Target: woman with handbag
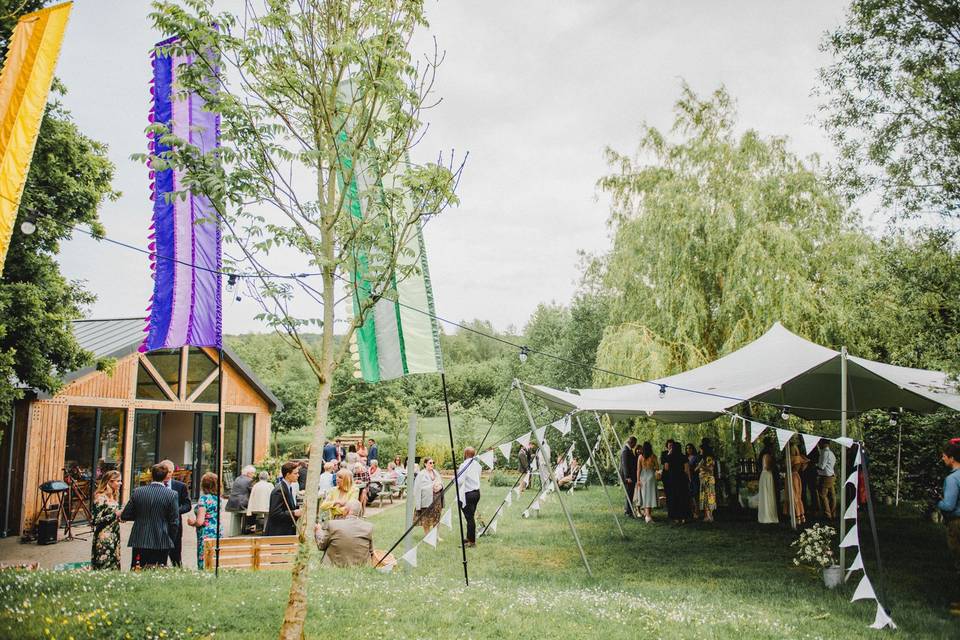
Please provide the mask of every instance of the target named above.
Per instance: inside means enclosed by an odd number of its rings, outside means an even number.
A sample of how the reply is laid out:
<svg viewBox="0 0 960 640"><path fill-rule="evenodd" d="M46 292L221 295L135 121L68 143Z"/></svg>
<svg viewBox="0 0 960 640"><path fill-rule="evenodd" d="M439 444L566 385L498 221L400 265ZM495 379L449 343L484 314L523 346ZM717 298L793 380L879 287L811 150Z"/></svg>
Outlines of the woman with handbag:
<svg viewBox="0 0 960 640"><path fill-rule="evenodd" d="M188 525L193 526L197 529L197 569L204 570L204 540L211 538L215 538L219 527L217 502L219 498L218 475L208 472L202 476L200 485L201 494L194 508L194 514L188 517L187 521Z"/></svg>
<svg viewBox="0 0 960 640"><path fill-rule="evenodd" d="M415 513L414 522L422 526L425 535L438 524L442 514L443 504L443 484L439 473L435 469L434 460L427 457L424 463L424 469L417 474L414 486Z"/></svg>

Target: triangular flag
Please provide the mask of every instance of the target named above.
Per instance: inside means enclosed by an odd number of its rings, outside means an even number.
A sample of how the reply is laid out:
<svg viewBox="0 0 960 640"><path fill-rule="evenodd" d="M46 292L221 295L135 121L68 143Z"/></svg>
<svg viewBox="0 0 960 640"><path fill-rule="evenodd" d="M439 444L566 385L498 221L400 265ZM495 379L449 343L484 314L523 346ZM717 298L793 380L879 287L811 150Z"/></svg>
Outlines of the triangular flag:
<svg viewBox="0 0 960 640"><path fill-rule="evenodd" d="M568 490L568 494L572 494L574 492L575 486L576 485L571 485L570 489Z"/></svg>
<svg viewBox="0 0 960 640"><path fill-rule="evenodd" d="M853 463L853 467L857 467L861 465L861 452L859 447Z"/></svg>
<svg viewBox="0 0 960 640"><path fill-rule="evenodd" d="M561 434L565 435L569 433L571 426L568 417L564 417L552 423L552 426L558 430Z"/></svg>
<svg viewBox="0 0 960 640"><path fill-rule="evenodd" d="M534 510L539 511L541 507L540 501L539 500L535 500L531 507Z"/></svg>
<svg viewBox="0 0 960 640"><path fill-rule="evenodd" d="M858 527L855 523L844 537L839 546L842 548L851 547L859 547L858 532Z"/></svg>
<svg viewBox="0 0 960 640"><path fill-rule="evenodd" d="M497 519L495 519L489 523L485 529L485 531L488 530L494 533L496 533L497 529Z"/></svg>
<svg viewBox="0 0 960 640"><path fill-rule="evenodd" d="M888 615L878 601L876 615L874 623L870 627L874 629L882 629L888 626L892 629L897 629L896 625Z"/></svg>
<svg viewBox="0 0 960 640"><path fill-rule="evenodd" d="M876 600L876 595L872 586L866 574L862 578L855 591L851 600L851 602L863 599L872 599Z"/></svg>
<svg viewBox="0 0 960 640"><path fill-rule="evenodd" d="M442 516L439 522L452 530L452 508L446 510L446 511Z"/></svg>
<svg viewBox="0 0 960 640"><path fill-rule="evenodd" d="M438 528L434 527L426 534L422 540L424 542L435 548L436 548L438 539Z"/></svg>
<svg viewBox="0 0 960 640"><path fill-rule="evenodd" d="M528 432L515 439L516 443L517 441L522 447L526 448L529 445L532 433L533 432Z"/></svg>
<svg viewBox="0 0 960 640"><path fill-rule="evenodd" d="M752 421L750 423L750 436L751 442L755 442L760 436L767 428L767 425L758 422Z"/></svg>
<svg viewBox="0 0 960 640"><path fill-rule="evenodd" d="M565 427L564 434L569 433L572 427L572 416L568 413L564 418Z"/></svg>
<svg viewBox="0 0 960 640"><path fill-rule="evenodd" d="M521 488L519 486L515 486L513 490L518 498L521 492Z"/></svg>
<svg viewBox="0 0 960 640"><path fill-rule="evenodd" d="M504 500L504 502L506 506L510 506L512 503L512 492L508 492Z"/></svg>
<svg viewBox="0 0 960 640"><path fill-rule="evenodd" d="M838 438L835 438L834 441L843 446L848 448L854 445L854 441L848 437L842 437Z"/></svg>
<svg viewBox="0 0 960 640"><path fill-rule="evenodd" d="M853 484L856 488L858 485L858 473L855 469L846 480L846 484Z"/></svg>
<svg viewBox="0 0 960 640"><path fill-rule="evenodd" d="M863 566L862 556L859 551L857 555L853 562L847 570L847 579L849 579L850 574L858 570L864 570L864 564Z"/></svg>
<svg viewBox="0 0 960 640"><path fill-rule="evenodd" d="M802 434L803 440L805 445L806 453L809 455L814 450L821 439L821 437L819 436L807 434Z"/></svg>
<svg viewBox="0 0 960 640"><path fill-rule="evenodd" d="M776 428L777 437L780 451L782 451L786 446L789 442L792 437L796 434L796 432L784 429Z"/></svg>
<svg viewBox="0 0 960 640"><path fill-rule="evenodd" d="M857 519L858 515L858 504L856 498L850 502L850 503L844 515L844 519Z"/></svg>
<svg viewBox="0 0 960 640"><path fill-rule="evenodd" d="M493 469L495 460L495 454L493 450L489 450L477 456L480 461L490 469Z"/></svg>
<svg viewBox="0 0 960 640"><path fill-rule="evenodd" d="M509 461L512 449L513 442L511 441L500 445L498 447L501 453L505 459Z"/></svg>
<svg viewBox="0 0 960 640"><path fill-rule="evenodd" d="M538 445L543 443L546 430L546 426L535 429L534 432Z"/></svg>
<svg viewBox="0 0 960 640"><path fill-rule="evenodd" d="M401 560L405 561L412 567L417 567L417 546L414 546L407 552L401 556Z"/></svg>

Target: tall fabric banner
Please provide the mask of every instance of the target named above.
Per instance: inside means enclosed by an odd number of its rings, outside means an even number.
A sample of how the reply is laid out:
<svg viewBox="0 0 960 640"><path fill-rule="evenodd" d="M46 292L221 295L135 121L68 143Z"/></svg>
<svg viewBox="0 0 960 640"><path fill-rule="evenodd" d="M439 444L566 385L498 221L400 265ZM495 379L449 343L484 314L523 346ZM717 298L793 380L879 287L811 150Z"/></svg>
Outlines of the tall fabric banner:
<svg viewBox="0 0 960 640"><path fill-rule="evenodd" d="M407 274L395 283L396 299L379 298L367 313L363 323L355 332L351 340L351 352L358 376L369 382L393 379L409 374L442 372L443 368L438 326L422 229L418 224L398 258L397 269ZM385 186L392 189L399 184L399 176L388 175L379 179L369 167L358 166L349 185L345 185L353 216L359 221L367 218L363 196L371 189ZM370 297L371 283L365 278L369 255L355 255L353 309L355 315L359 314L363 305ZM412 206L409 197L404 197L404 205L407 209ZM349 160L344 160L345 169L353 166Z"/></svg>
<svg viewBox="0 0 960 640"><path fill-rule="evenodd" d="M14 29L0 79L0 274L2 274L24 186L30 165L53 77L72 3L68 2L22 16Z"/></svg>
<svg viewBox="0 0 960 640"><path fill-rule="evenodd" d="M189 345L222 348L221 251L221 232L217 214L208 198L190 192L184 199L183 171L179 168L150 171L153 209L149 249L154 282L145 339L140 351ZM178 70L192 63L194 56L166 56L155 52L151 55L154 75L150 85L154 99L149 122L165 125L172 135L189 142L203 153L211 152L219 143L219 123L217 115L205 110L203 100L197 95L175 96ZM157 135L150 134L149 153L160 156L171 149ZM157 44L158 49L174 41L167 40Z"/></svg>

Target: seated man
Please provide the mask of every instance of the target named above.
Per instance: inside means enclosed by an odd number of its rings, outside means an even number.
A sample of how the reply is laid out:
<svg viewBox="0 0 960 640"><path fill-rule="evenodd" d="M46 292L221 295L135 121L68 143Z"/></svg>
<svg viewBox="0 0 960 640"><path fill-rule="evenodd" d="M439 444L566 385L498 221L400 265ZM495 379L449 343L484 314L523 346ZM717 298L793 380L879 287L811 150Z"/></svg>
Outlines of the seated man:
<svg viewBox="0 0 960 640"><path fill-rule="evenodd" d="M316 525L315 534L320 549L325 551L324 563L339 567L352 567L369 566L373 551L373 543L372 538L373 524L357 517L361 509L360 501L351 500L346 503L346 517L338 520L332 520Z"/></svg>

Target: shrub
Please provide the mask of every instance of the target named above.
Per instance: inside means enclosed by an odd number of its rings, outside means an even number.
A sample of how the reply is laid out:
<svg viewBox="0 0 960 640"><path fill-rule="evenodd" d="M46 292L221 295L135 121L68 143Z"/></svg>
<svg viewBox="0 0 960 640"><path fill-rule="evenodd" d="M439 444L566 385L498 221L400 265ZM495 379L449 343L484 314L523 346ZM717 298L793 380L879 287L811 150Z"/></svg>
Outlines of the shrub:
<svg viewBox="0 0 960 640"><path fill-rule="evenodd" d="M449 445L431 442L418 442L416 450L418 457L422 460L426 457L430 457L434 459L435 463L435 467L441 469L452 468Z"/></svg>
<svg viewBox="0 0 960 640"><path fill-rule="evenodd" d="M489 480L492 487L512 487L516 483L518 474L517 472L498 469L495 469L491 474Z"/></svg>

